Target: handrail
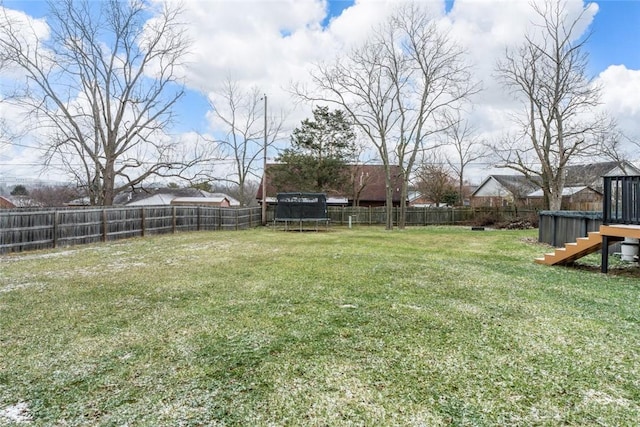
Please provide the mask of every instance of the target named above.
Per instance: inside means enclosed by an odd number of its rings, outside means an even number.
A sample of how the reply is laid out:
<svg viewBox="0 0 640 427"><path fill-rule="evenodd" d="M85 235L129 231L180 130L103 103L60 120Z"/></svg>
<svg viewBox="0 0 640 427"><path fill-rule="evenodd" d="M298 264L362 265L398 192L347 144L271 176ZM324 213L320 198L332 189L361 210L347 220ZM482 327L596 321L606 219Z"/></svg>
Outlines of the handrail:
<svg viewBox="0 0 640 427"><path fill-rule="evenodd" d="M640 225L640 176L604 176L604 183L603 218L603 225L616 224L621 224Z"/></svg>

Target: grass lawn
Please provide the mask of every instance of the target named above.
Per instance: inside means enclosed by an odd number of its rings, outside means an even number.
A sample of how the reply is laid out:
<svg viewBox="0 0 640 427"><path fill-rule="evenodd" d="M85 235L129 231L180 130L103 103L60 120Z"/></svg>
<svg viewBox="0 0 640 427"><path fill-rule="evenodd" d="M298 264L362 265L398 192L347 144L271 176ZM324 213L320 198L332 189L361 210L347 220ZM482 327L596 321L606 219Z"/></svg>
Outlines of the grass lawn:
<svg viewBox="0 0 640 427"><path fill-rule="evenodd" d="M640 415L640 274L633 270L603 276L594 268L547 267L532 261L549 249L535 242L537 231L471 231L467 228L429 227L389 232L378 228L334 229L327 232L286 232L263 229L234 232L185 233L0 257L0 425L102 425L106 426L211 425L403 425L429 426L436 425L637 425Z"/></svg>

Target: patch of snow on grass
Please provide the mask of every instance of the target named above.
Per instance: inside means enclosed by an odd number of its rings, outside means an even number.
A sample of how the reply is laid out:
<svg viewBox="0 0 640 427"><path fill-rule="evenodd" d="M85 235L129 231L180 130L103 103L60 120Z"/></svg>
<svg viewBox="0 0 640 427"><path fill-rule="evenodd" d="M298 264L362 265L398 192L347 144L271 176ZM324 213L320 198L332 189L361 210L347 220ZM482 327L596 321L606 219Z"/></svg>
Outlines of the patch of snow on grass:
<svg viewBox="0 0 640 427"><path fill-rule="evenodd" d="M0 411L0 420L5 419L11 422L20 424L21 423L29 423L33 420L29 412L29 405L25 402L19 402L9 406L1 410Z"/></svg>
<svg viewBox="0 0 640 427"><path fill-rule="evenodd" d="M616 398L611 396L606 393L598 391L592 389L588 389L584 394L583 403L586 405L594 404L605 405L615 405L624 407L628 407L630 402L626 399L622 398Z"/></svg>
<svg viewBox="0 0 640 427"><path fill-rule="evenodd" d="M25 283L20 283L10 284L2 288L0 288L0 293L7 293L12 291L30 288L39 287L44 287L45 285L44 283L36 282L29 282Z"/></svg>

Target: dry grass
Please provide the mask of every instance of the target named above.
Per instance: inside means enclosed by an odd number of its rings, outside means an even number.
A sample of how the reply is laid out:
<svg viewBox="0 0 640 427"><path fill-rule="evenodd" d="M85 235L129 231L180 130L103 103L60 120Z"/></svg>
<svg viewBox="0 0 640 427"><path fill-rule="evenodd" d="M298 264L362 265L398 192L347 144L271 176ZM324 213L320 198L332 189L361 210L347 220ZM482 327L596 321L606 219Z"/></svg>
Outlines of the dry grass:
<svg viewBox="0 0 640 427"><path fill-rule="evenodd" d="M464 228L430 227L391 232L370 228L313 233L286 233L267 230L179 234L69 249L0 257L0 425L510 425L634 425L640 417L640 285L632 273L606 276L583 269L555 268L532 263L545 249L533 242L536 231L500 231L472 232Z"/></svg>

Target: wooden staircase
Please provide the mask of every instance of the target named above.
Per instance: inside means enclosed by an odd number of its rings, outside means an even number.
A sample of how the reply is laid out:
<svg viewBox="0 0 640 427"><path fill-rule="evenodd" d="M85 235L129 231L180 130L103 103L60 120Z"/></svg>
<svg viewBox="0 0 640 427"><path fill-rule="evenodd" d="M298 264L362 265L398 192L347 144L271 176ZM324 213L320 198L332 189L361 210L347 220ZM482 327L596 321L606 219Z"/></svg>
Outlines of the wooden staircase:
<svg viewBox="0 0 640 427"><path fill-rule="evenodd" d="M584 256L602 249L603 241L607 241L607 251L603 251L603 272L606 272L607 267L605 263L608 255L608 245L622 240L626 237L640 238L640 226L636 225L619 225L601 225L598 232L589 232L587 237L578 238L575 243L567 243L564 248L557 248L554 252L545 254L543 258L536 258L535 262L540 264L553 265L560 265L570 263Z"/></svg>
<svg viewBox="0 0 640 427"><path fill-rule="evenodd" d="M554 252L545 254L543 258L536 258L535 262L540 264L553 265L560 265L570 263L582 257L602 249L602 236L600 232L589 232L587 237L578 238L575 243L567 243L564 248L557 248Z"/></svg>

